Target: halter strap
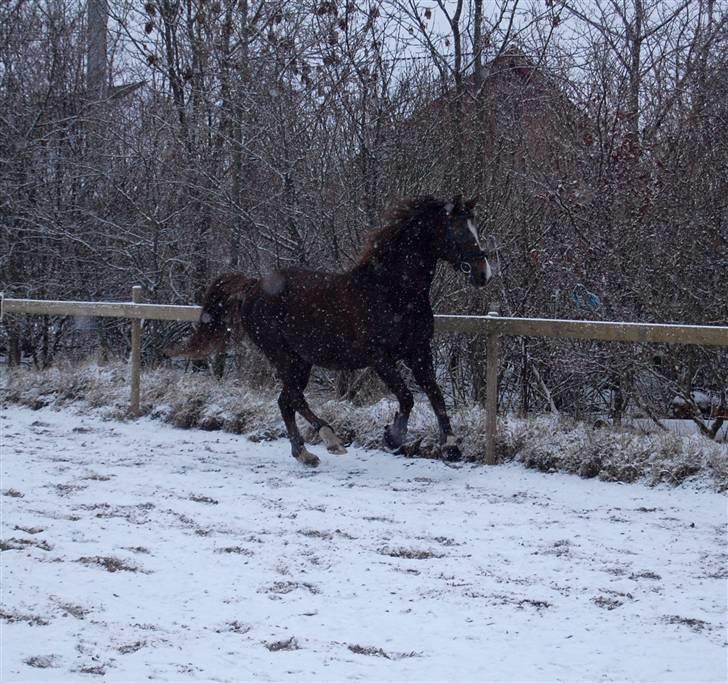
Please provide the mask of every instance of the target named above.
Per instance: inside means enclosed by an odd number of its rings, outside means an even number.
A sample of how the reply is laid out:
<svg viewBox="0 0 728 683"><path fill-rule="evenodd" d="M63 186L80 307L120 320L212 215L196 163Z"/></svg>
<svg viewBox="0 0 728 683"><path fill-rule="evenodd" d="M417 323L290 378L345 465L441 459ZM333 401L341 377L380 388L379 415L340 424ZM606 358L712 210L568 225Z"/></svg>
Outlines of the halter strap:
<svg viewBox="0 0 728 683"><path fill-rule="evenodd" d="M469 262L486 257L485 251L476 246L468 245L464 247L460 245L454 234L452 217L448 215L446 227L446 243L449 249L457 253L460 263L460 270L468 275L472 270Z"/></svg>

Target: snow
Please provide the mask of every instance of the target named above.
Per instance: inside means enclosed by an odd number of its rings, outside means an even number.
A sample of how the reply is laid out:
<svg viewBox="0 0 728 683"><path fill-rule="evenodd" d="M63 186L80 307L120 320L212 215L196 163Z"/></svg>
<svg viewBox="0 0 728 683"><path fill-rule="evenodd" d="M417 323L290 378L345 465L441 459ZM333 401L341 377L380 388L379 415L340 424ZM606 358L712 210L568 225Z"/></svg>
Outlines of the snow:
<svg viewBox="0 0 728 683"><path fill-rule="evenodd" d="M323 458L319 470L306 469L291 458L288 442L252 443L237 435L180 430L149 419L118 423L90 414L10 406L2 409L2 645L1 680L79 681L99 674L111 681L143 680L565 680L726 681L727 506L725 496L702 491L615 484L526 470L518 465L448 467L437 461L403 459L381 452L350 449L347 456L330 456L319 446L309 447Z"/></svg>

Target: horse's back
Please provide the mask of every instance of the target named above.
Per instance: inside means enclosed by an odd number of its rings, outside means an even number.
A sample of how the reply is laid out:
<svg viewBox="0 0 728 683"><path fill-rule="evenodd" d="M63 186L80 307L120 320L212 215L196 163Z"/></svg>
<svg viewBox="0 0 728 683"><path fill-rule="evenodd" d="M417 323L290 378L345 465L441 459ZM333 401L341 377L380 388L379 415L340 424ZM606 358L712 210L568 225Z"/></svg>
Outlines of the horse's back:
<svg viewBox="0 0 728 683"><path fill-rule="evenodd" d="M353 369L372 365L376 357L381 354L396 355L396 341L412 329L406 321L397 321L387 305L372 298L371 293L362 290L348 273L334 273L291 268L277 271L261 279L254 294L248 297L243 309L243 321L251 337L271 360L284 359L287 353L292 353L315 365L335 369Z"/></svg>

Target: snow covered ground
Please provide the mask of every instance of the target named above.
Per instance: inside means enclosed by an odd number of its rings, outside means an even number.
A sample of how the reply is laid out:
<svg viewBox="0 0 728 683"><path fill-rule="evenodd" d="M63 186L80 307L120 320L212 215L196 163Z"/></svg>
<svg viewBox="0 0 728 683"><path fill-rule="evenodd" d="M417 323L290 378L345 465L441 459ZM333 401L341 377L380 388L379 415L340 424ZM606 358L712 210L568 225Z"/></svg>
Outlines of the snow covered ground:
<svg viewBox="0 0 728 683"><path fill-rule="evenodd" d="M115 680L581 680L726 681L726 598L728 571L726 497L711 492L617 484L525 470L520 465L448 467L437 461L400 459L382 452L351 449L347 456L331 456L312 446L323 458L319 470L306 469L290 458L288 442L253 443L233 434L180 430L150 419L121 423L75 412L9 406L0 411L2 438L2 657L1 680Z"/></svg>

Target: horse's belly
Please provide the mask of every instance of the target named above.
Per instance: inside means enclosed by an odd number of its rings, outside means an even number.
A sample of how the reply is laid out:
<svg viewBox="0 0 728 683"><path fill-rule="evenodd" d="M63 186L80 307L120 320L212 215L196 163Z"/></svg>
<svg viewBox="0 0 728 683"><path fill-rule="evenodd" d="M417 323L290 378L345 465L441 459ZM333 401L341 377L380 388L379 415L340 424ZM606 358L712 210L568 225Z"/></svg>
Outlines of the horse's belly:
<svg viewBox="0 0 728 683"><path fill-rule="evenodd" d="M286 334L286 340L290 348L303 358L314 365L333 370L364 368L372 363L371 351L363 347L348 335L341 335L334 333L326 337L312 330L307 333L303 332L297 335Z"/></svg>

